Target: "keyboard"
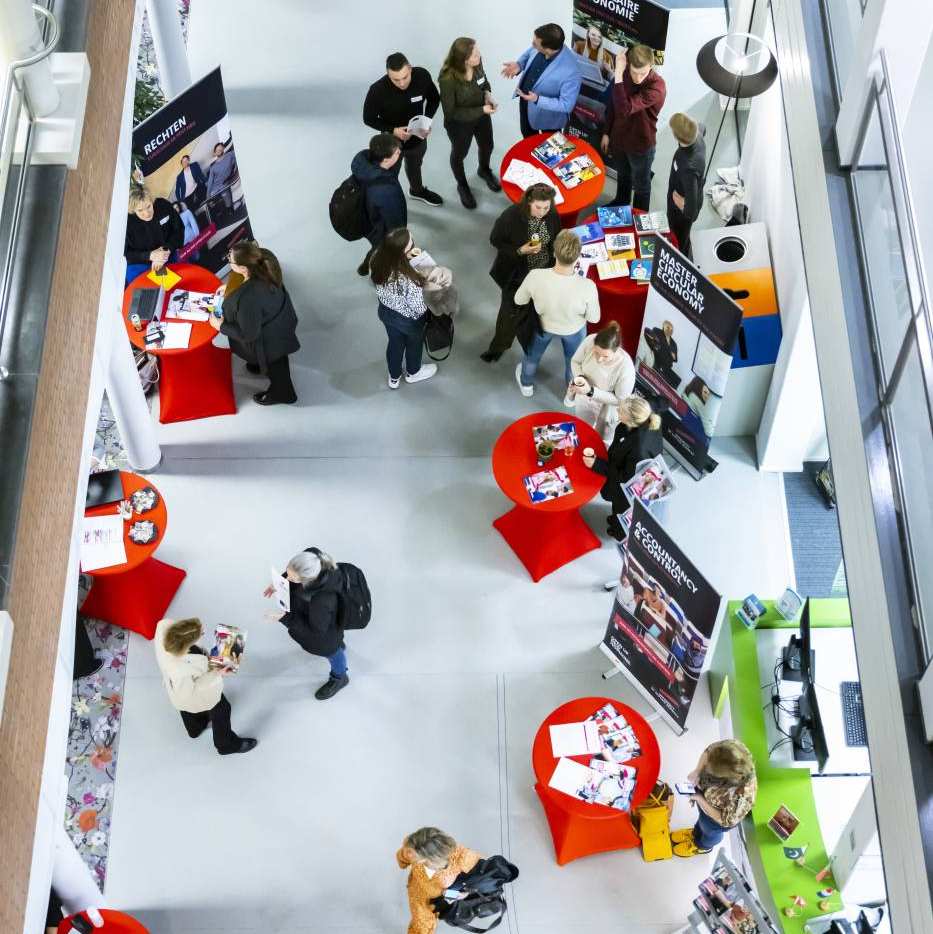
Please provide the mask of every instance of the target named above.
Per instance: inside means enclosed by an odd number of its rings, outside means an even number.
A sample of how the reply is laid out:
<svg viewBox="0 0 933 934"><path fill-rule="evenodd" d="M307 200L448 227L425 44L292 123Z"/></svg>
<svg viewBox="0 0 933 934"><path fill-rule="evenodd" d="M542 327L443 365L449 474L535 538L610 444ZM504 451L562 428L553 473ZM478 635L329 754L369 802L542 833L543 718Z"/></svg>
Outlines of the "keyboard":
<svg viewBox="0 0 933 934"><path fill-rule="evenodd" d="M839 688L846 746L851 747L867 746L867 737L860 683L847 681L840 683Z"/></svg>

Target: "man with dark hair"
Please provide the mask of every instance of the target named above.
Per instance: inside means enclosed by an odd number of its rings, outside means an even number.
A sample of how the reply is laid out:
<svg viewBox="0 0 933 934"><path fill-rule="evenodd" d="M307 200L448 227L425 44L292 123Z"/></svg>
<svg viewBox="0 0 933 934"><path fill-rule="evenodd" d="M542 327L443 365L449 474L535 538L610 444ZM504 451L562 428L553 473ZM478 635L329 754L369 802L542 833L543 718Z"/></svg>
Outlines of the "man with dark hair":
<svg viewBox="0 0 933 934"><path fill-rule="evenodd" d="M381 243L388 231L407 225L407 203L398 178L400 170L401 142L396 136L388 133L379 133L371 138L368 148L356 153L351 163L351 173L363 189L367 229L366 238L372 246L357 269L358 275L367 276L369 271L369 259L374 249Z"/></svg>
<svg viewBox="0 0 933 934"><path fill-rule="evenodd" d="M431 205L442 205L442 197L424 186L421 170L431 129L427 129L423 137L412 133L408 130L409 123L414 116L434 117L440 102L439 92L427 70L421 67L412 67L403 52L394 52L386 60L386 74L370 86L363 107L363 120L366 125L380 132L392 134L399 140L411 197Z"/></svg>
<svg viewBox="0 0 933 934"><path fill-rule="evenodd" d="M582 78L575 55L564 45L565 35L563 29L555 23L549 23L535 28L531 46L515 61L503 63L502 74L505 78L522 75L514 95L520 97L520 118L522 135L526 137L539 133L564 129L579 94Z"/></svg>

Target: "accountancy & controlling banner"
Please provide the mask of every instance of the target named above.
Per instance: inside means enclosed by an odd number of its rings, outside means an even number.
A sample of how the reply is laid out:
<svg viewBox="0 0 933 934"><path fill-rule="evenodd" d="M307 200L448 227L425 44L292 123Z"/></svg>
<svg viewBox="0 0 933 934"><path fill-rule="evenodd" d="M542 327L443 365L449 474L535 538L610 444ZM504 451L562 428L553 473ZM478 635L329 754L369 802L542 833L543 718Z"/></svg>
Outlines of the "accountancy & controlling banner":
<svg viewBox="0 0 933 934"><path fill-rule="evenodd" d="M609 104L616 55L622 47L628 48L636 44L644 44L654 50L656 66L663 64L667 36L669 12L661 6L648 0L574 0L571 48L576 54L583 77L580 93L570 117L568 133L585 139L598 150Z"/></svg>
<svg viewBox="0 0 933 934"><path fill-rule="evenodd" d="M600 648L656 707L666 721L678 732L683 731L709 647L722 599L639 500L633 506L632 525L624 546L623 565L610 619Z"/></svg>
<svg viewBox="0 0 933 934"><path fill-rule="evenodd" d="M668 408L662 415L664 439L668 450L698 479L709 464L708 449L731 369L733 353L742 319L741 307L708 279L663 237L658 236L640 339L636 354L636 391L647 398L667 400Z"/></svg>
<svg viewBox="0 0 933 934"><path fill-rule="evenodd" d="M216 272L226 267L229 248L238 241L253 238L229 125L221 71L217 68L184 91L134 128L133 135L134 181L145 184L153 198L161 197L171 201L179 211L183 205L191 214L198 229L196 235L190 222L185 244L177 259L195 263Z"/></svg>

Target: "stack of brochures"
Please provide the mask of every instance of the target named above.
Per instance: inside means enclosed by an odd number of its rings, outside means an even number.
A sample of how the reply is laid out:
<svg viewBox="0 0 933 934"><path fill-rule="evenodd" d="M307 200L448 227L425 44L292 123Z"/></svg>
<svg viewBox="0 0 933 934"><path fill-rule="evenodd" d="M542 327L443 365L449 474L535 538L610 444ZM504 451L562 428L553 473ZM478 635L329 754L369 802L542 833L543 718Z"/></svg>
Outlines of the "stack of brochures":
<svg viewBox="0 0 933 934"><path fill-rule="evenodd" d="M611 259L597 263L597 270L600 280L604 280L628 276L629 272L627 260L622 259Z"/></svg>
<svg viewBox="0 0 933 934"><path fill-rule="evenodd" d="M558 179L564 187L571 189L582 183L595 178L601 174L601 170L588 155L584 154L556 166L553 170Z"/></svg>
<svg viewBox="0 0 933 934"><path fill-rule="evenodd" d="M580 258L584 260L588 263L601 262L610 259L604 241L598 241L582 245L581 249Z"/></svg>
<svg viewBox="0 0 933 934"><path fill-rule="evenodd" d="M623 715L619 714L612 704L606 704L590 717L588 721L596 723L603 748L603 755L609 760L619 763L625 762L641 755L641 750L636 734Z"/></svg>
<svg viewBox="0 0 933 934"><path fill-rule="evenodd" d="M656 211L654 212L646 213L635 215L634 220L636 231L640 234L644 233L659 232L666 233L670 230L667 220L666 213L662 211Z"/></svg>
<svg viewBox="0 0 933 934"><path fill-rule="evenodd" d="M635 259L635 238L633 233L610 233L605 235L605 245L611 259Z"/></svg>
<svg viewBox="0 0 933 934"><path fill-rule="evenodd" d="M623 227L631 227L633 224L633 216L631 207L626 205L612 205L598 207L597 212L599 224L604 228Z"/></svg>
<svg viewBox="0 0 933 934"><path fill-rule="evenodd" d="M638 237L638 246L639 256L644 259L653 259L655 252L657 239L655 235L651 234Z"/></svg>
<svg viewBox="0 0 933 934"><path fill-rule="evenodd" d="M523 481L532 503L538 503L561 497L573 493L573 487L566 470L564 467L558 467L552 470L543 470L526 477Z"/></svg>
<svg viewBox="0 0 933 934"><path fill-rule="evenodd" d="M192 321L207 322L214 305L215 294L188 290L176 289L169 296L166 312L166 317Z"/></svg>
<svg viewBox="0 0 933 934"><path fill-rule="evenodd" d="M653 264L653 260L645 259L635 259L630 262L629 269L629 275L633 280L645 285L649 284L651 277Z"/></svg>
<svg viewBox="0 0 933 934"><path fill-rule="evenodd" d="M515 185L524 191L533 184L541 183L550 186L555 192L554 204L558 205L563 203L564 199L553 179L538 167L518 159L512 159L501 176L501 180Z"/></svg>
<svg viewBox="0 0 933 934"><path fill-rule="evenodd" d="M565 159L577 148L562 132L555 132L532 150L532 156L546 166L552 168Z"/></svg>
<svg viewBox="0 0 933 934"><path fill-rule="evenodd" d="M592 759L588 766L569 758L560 758L548 783L550 787L587 803L600 804L623 811L629 811L636 784L637 772L635 768L608 762L601 759Z"/></svg>
<svg viewBox="0 0 933 934"><path fill-rule="evenodd" d="M571 233L575 234L579 239L582 245L593 243L593 242L603 240L604 236L604 232L601 226L597 223L590 223L584 224L571 228Z"/></svg>
<svg viewBox="0 0 933 934"><path fill-rule="evenodd" d="M555 423L532 427L535 447L543 442L551 442L556 450L573 449L579 445L579 439L574 422L566 422L562 423Z"/></svg>

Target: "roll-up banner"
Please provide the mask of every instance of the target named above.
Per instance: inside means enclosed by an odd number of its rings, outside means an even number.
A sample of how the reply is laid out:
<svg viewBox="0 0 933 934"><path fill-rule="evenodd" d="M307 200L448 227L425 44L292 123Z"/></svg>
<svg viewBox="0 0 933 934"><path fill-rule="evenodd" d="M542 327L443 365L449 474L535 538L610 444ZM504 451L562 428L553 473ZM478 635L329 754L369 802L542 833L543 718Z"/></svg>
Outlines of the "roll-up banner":
<svg viewBox="0 0 933 934"><path fill-rule="evenodd" d="M643 43L654 50L656 65L663 65L667 36L669 12L663 7L648 0L574 0L571 48L576 54L583 77L579 96L570 118L568 133L584 138L598 150L609 105L616 55L620 49Z"/></svg>
<svg viewBox="0 0 933 934"><path fill-rule="evenodd" d="M185 245L179 252L178 260L196 263L216 273L227 265L226 257L231 245L252 235L229 123L221 73L217 67L134 128L133 135L134 180L145 184L153 198L163 198L171 202L182 216L186 228Z"/></svg>
<svg viewBox="0 0 933 934"><path fill-rule="evenodd" d="M663 237L658 237L639 343L636 354L636 391L650 399L662 398L668 401L668 410L661 415L666 448L698 479L710 466L708 450L731 369L733 353L742 320L742 309L728 295L709 280Z"/></svg>
<svg viewBox="0 0 933 934"><path fill-rule="evenodd" d="M682 734L704 664L722 599L639 500L633 506L632 526L624 546L623 565L610 619L600 648L654 706L674 730Z"/></svg>

